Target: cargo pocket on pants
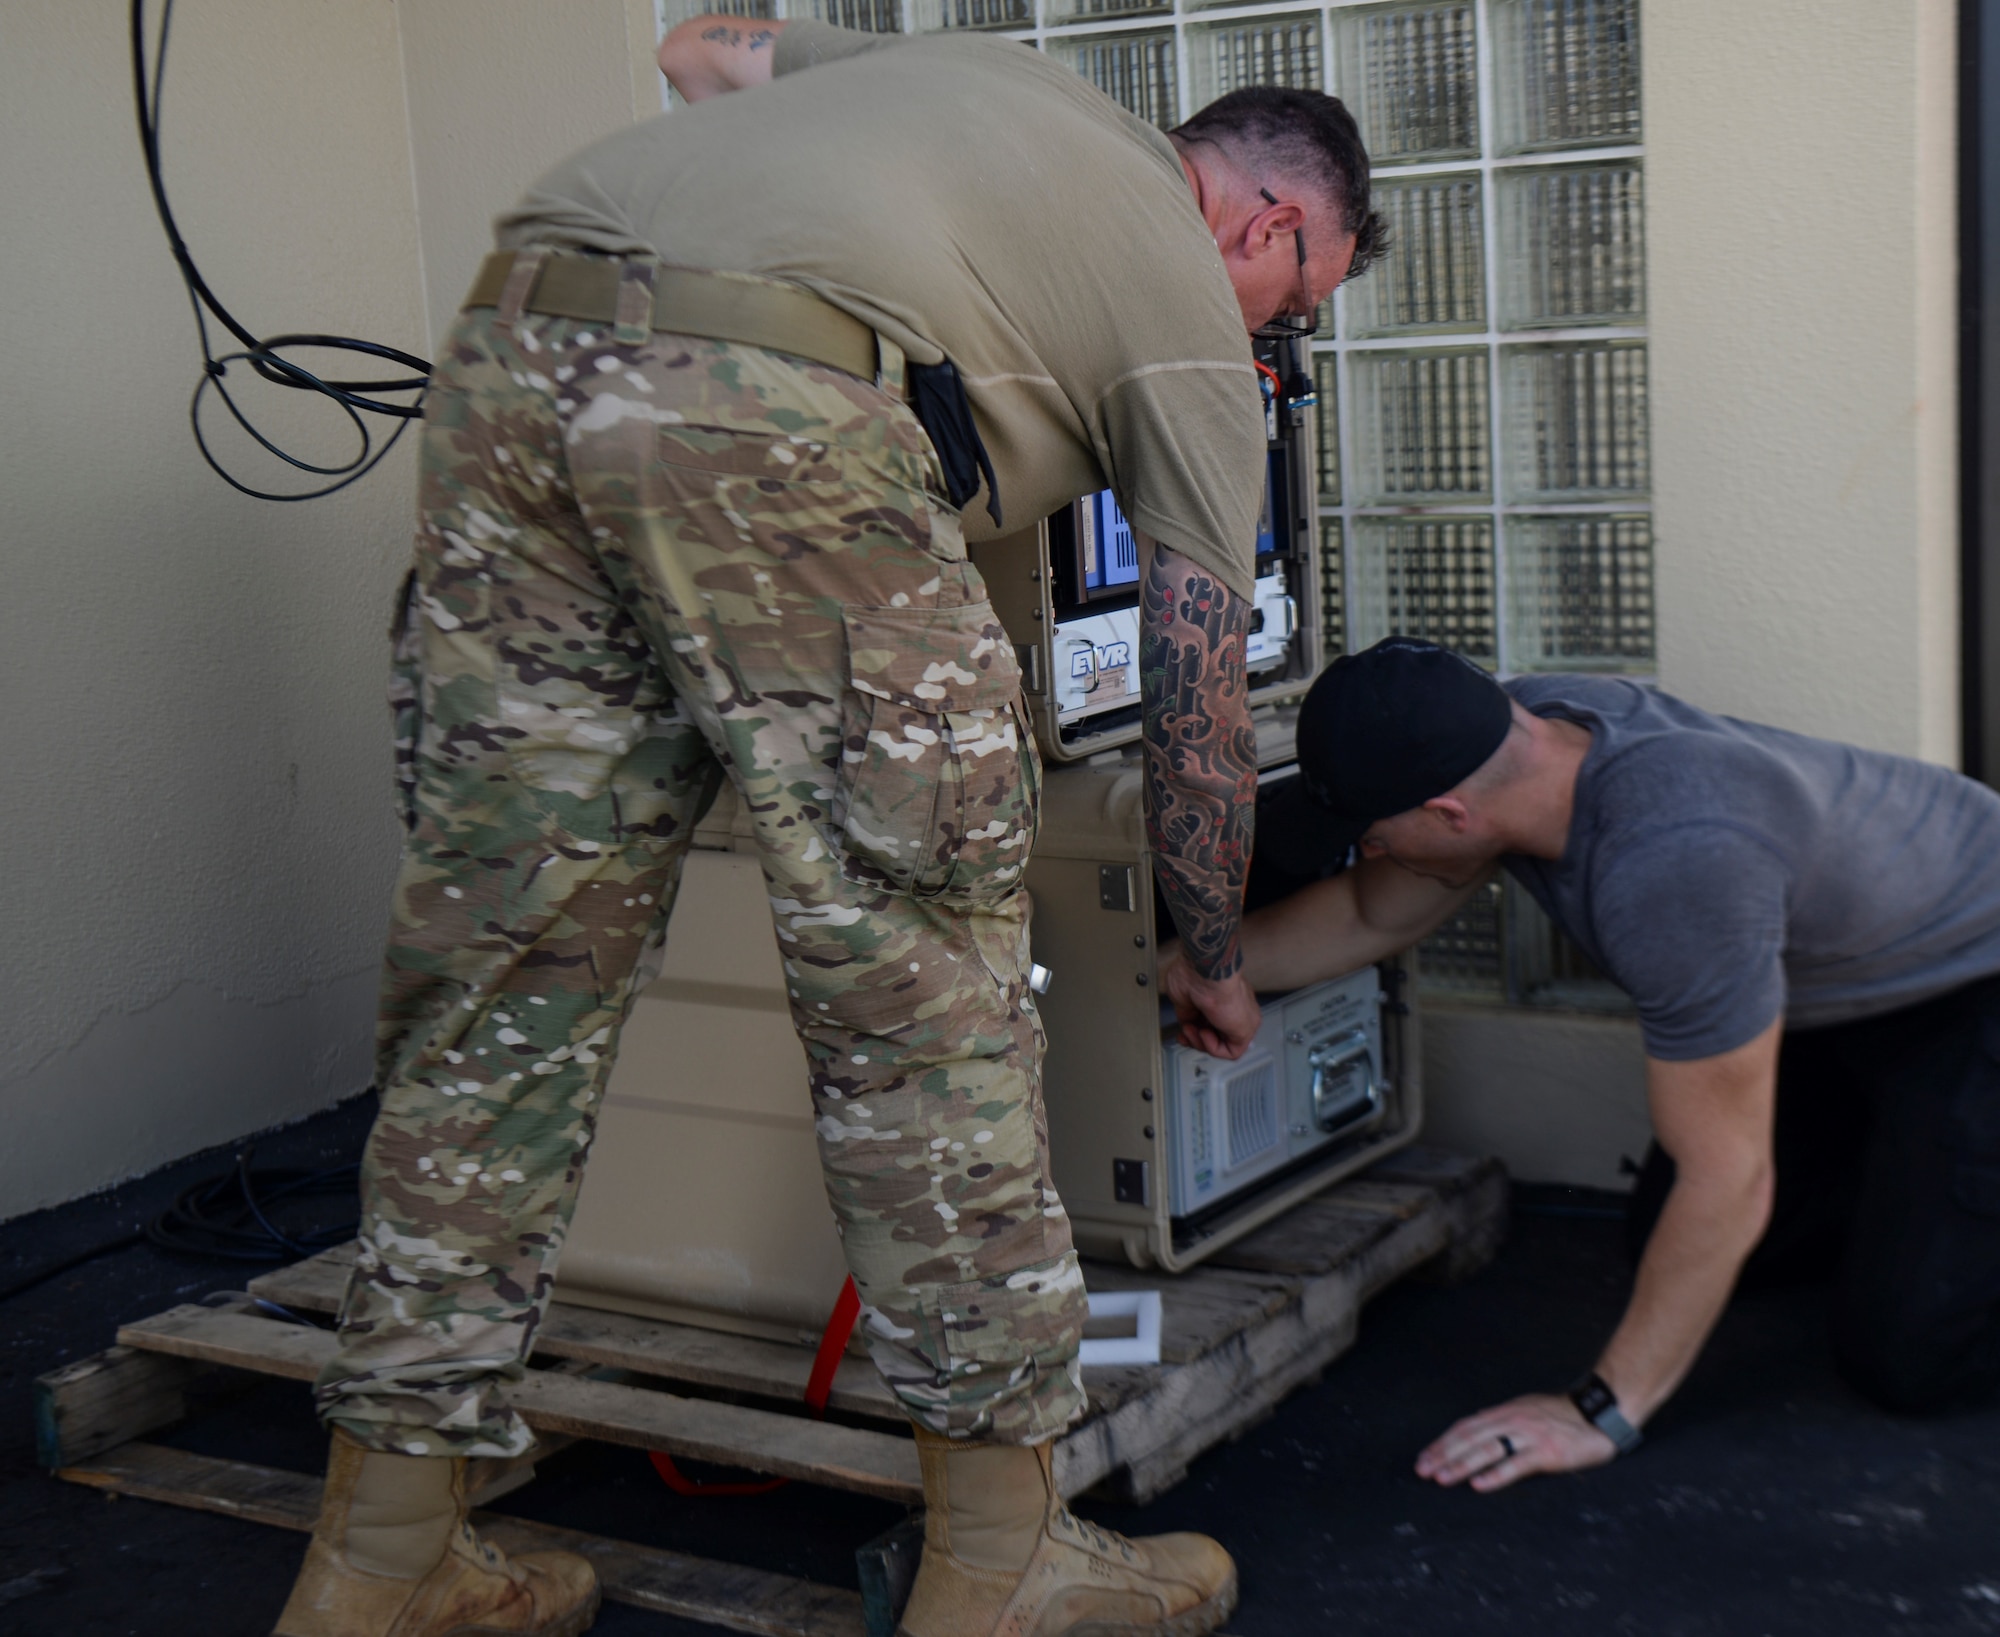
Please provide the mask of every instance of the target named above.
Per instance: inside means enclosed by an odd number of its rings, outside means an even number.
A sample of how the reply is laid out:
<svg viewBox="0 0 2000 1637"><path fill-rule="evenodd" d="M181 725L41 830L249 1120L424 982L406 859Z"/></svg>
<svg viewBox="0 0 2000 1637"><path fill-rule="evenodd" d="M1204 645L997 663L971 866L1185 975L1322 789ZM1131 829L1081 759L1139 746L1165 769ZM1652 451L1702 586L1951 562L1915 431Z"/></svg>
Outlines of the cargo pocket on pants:
<svg viewBox="0 0 2000 1637"><path fill-rule="evenodd" d="M943 1396L941 1432L1025 1443L1052 1436L1069 1422L1082 1400L1075 1362L1087 1306L1084 1283L1075 1255L1071 1252L1052 1261L980 1281L940 1286L925 1294L925 1319L937 1325L926 1349L938 1364Z"/></svg>
<svg viewBox="0 0 2000 1637"><path fill-rule="evenodd" d="M850 608L844 612L849 685L844 704L841 763L831 818L846 878L911 896L969 905L998 898L1018 885L1034 834L1040 770L1020 702L1020 677L1012 646L989 603L942 609Z"/></svg>

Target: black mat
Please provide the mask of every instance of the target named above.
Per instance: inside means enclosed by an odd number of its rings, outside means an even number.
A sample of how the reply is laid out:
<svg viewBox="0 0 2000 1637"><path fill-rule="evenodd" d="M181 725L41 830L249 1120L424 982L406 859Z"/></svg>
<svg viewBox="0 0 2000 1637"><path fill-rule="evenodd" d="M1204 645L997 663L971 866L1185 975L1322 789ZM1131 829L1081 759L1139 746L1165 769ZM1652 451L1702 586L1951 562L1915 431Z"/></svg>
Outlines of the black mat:
<svg viewBox="0 0 2000 1637"><path fill-rule="evenodd" d="M1627 1278L1614 1222L1522 1215L1498 1265L1461 1290L1395 1289L1365 1311L1358 1349L1239 1442L1196 1462L1185 1484L1145 1509L1084 1506L1100 1522L1133 1532L1201 1526L1223 1537L1241 1563L1245 1602L1229 1629L1243 1637L1328 1633L1550 1637L1922 1637L2000 1632L2000 1410L1930 1422L1895 1422L1867 1408L1832 1376L1821 1341L1823 1297L1810 1288L1740 1298L1699 1368L1634 1458L1583 1476L1533 1481L1496 1497L1436 1490L1412 1475L1415 1451L1456 1416L1516 1392L1558 1386L1589 1360L1621 1307ZM283 1599L302 1546L298 1535L65 1486L34 1469L27 1392L34 1374L107 1345L118 1322L242 1283L242 1272L134 1246L0 1305L0 1631L25 1637L263 1637ZM636 1452L581 1446L549 1460L539 1481L502 1504L530 1517L851 1585L851 1550L898 1515L889 1507L799 1485L756 1499L683 1500L668 1494ZM217 1154L103 1196L0 1226L0 1284L115 1235L227 1158ZM184 1447L305 1470L324 1450L299 1386L274 1382L170 1436ZM353 1156L369 1112L358 1102L264 1142L260 1163L318 1165ZM711 1630L608 1604L597 1630L612 1637Z"/></svg>

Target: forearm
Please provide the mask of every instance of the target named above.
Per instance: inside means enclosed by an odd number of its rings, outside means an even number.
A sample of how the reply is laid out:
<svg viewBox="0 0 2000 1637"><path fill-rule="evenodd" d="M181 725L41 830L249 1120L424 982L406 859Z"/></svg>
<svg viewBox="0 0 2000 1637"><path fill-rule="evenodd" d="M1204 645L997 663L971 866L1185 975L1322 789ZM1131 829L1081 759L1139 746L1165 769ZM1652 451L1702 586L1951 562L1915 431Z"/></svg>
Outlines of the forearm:
<svg viewBox="0 0 2000 1637"><path fill-rule="evenodd" d="M1254 990L1263 993L1286 991L1355 970L1397 952L1390 940L1366 924L1359 915L1351 872L1314 884L1245 918L1242 935L1245 974Z"/></svg>
<svg viewBox="0 0 2000 1637"><path fill-rule="evenodd" d="M785 23L755 21L719 15L694 17L672 29L663 41L657 57L661 70L683 100L691 103L770 81L776 40Z"/></svg>
<svg viewBox="0 0 2000 1637"><path fill-rule="evenodd" d="M1726 1305L1746 1257L1763 1233L1769 1214L1770 1172L1766 1165L1709 1178L1682 1176L1673 1187L1641 1261L1632 1299L1597 1368L1616 1394L1622 1411L1636 1424L1643 1422L1668 1398L1686 1376Z"/></svg>
<svg viewBox="0 0 2000 1637"><path fill-rule="evenodd" d="M1412 948L1444 921L1490 879L1490 871L1459 887L1411 872L1388 858L1369 858L1331 878L1313 884L1246 917L1242 934L1246 976L1259 993L1285 991L1352 972Z"/></svg>
<svg viewBox="0 0 2000 1637"><path fill-rule="evenodd" d="M1241 968L1241 909L1253 839L1258 754L1249 715L1244 650L1249 604L1174 550L1155 545L1143 576L1141 657L1147 821L1156 874L1192 970L1208 980L1229 978Z"/></svg>

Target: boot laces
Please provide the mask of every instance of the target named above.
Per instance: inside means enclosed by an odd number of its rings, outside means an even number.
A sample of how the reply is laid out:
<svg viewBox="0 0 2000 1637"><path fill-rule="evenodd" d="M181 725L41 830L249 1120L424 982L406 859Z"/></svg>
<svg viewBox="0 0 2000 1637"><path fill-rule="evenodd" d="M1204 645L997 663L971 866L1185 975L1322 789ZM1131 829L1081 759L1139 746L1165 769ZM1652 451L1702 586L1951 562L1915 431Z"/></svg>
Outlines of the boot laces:
<svg viewBox="0 0 2000 1637"><path fill-rule="evenodd" d="M1128 1562L1136 1561L1136 1555L1130 1541L1115 1532L1107 1531L1088 1521L1078 1517L1064 1508L1060 1514L1070 1531L1081 1536L1097 1549L1107 1554L1116 1551Z"/></svg>
<svg viewBox="0 0 2000 1637"><path fill-rule="evenodd" d="M466 1520L459 1523L460 1542L467 1555L471 1556L488 1569L515 1579L514 1566L501 1551L478 1534Z"/></svg>

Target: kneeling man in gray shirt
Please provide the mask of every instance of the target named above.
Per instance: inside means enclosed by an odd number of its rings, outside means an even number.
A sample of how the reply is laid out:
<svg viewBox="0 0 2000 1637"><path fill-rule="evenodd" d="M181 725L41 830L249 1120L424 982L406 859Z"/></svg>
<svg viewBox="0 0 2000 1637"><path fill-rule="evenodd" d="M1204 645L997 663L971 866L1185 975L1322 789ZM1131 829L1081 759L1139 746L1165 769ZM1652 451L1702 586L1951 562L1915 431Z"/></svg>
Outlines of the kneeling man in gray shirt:
<svg viewBox="0 0 2000 1637"><path fill-rule="evenodd" d="M1526 1475L1595 1465L1627 1447L1692 1365L1746 1264L1837 1263L1836 1346L1843 1374L1878 1403L1912 1411L1992 1394L2000 1367L2000 794L1942 767L1718 716L1629 681L1568 675L1519 678L1504 685L1431 643L1396 637L1327 668L1300 713L1300 776L1260 822L1258 844L1283 868L1314 876L1356 848L1359 862L1248 918L1242 935L1247 974L1259 992L1282 991L1350 970L1415 944L1503 867L1634 1001L1643 1031L1656 1144L1633 1200L1645 1246L1628 1310L1594 1367L1568 1394L1530 1395L1461 1420L1419 1457L1424 1476L1494 1490Z"/></svg>

